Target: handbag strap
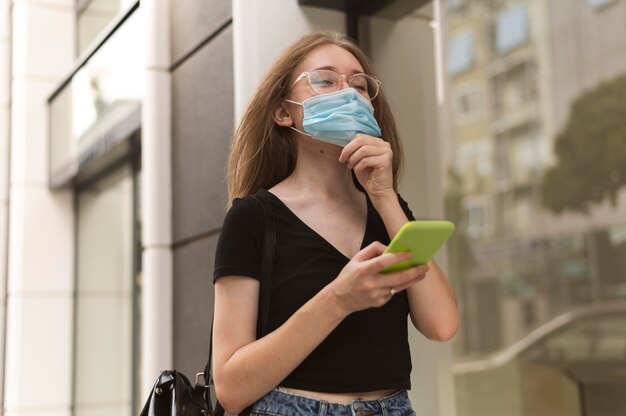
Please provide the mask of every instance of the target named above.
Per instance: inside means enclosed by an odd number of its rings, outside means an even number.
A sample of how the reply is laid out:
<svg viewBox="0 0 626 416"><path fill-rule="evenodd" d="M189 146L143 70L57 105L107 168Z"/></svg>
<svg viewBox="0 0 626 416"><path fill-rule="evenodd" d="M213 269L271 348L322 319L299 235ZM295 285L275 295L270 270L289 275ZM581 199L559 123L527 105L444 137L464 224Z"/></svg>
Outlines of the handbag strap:
<svg viewBox="0 0 626 416"><path fill-rule="evenodd" d="M264 248L261 275L260 294L259 313L257 321L257 340L269 333L269 317L270 297L272 282L274 260L275 256L276 236L274 218L270 209L266 207L263 201L257 195L251 195L261 206L264 213L265 231Z"/></svg>
<svg viewBox="0 0 626 416"><path fill-rule="evenodd" d="M265 233L263 248L263 254L261 275L257 327L257 340L268 333L270 296L276 240L274 218L271 212L257 195L249 195L260 204L264 213ZM212 361L212 352L213 322L211 326L209 349L209 357L204 372L204 379L207 386L213 385L213 381L211 369ZM207 401L211 407L210 397L210 393L207 388Z"/></svg>

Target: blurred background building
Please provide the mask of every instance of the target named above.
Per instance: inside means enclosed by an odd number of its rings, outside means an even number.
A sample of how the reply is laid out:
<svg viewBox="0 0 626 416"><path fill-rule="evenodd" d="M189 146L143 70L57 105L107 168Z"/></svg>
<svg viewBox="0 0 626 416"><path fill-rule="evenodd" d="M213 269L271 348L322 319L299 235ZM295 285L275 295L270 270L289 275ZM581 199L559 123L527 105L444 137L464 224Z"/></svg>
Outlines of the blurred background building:
<svg viewBox="0 0 626 416"><path fill-rule="evenodd" d="M0 257L2 408L3 415L137 415L160 370L175 368L191 376L202 369L207 358L213 294L212 278L213 253L226 208L225 167L233 131L262 76L283 49L314 29L331 28L350 35L370 54L391 103L406 151L406 166L400 190L419 219L451 218L458 230L437 257L457 289L462 326L452 343L431 343L413 331L411 339L413 366L411 398L418 414L450 416L541 415L616 415L625 412L626 366L626 67L626 0L382 0L378 1L260 0L0 0Z"/></svg>

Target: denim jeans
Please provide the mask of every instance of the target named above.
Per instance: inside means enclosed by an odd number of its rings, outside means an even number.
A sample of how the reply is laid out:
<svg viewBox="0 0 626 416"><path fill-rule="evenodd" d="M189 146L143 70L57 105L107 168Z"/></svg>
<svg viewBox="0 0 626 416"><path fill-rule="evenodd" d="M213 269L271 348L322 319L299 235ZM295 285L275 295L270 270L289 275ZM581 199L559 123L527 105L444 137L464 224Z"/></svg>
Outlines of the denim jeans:
<svg viewBox="0 0 626 416"><path fill-rule="evenodd" d="M275 388L253 405L250 416L326 416L416 416L406 390L401 390L389 396L376 400L356 400L348 404L340 404L319 400L288 392L280 388Z"/></svg>

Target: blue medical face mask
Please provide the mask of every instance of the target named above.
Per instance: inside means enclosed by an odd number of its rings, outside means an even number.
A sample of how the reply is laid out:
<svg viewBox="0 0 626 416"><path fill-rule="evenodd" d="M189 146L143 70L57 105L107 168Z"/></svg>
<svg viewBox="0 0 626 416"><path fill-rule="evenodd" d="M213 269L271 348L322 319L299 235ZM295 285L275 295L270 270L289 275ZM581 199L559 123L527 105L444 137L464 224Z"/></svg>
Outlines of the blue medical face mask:
<svg viewBox="0 0 626 416"><path fill-rule="evenodd" d="M303 106L304 113L303 126L306 133L302 132L294 127L289 126L294 130L317 139L344 147L359 133L377 137L381 137L381 130L374 116L374 109L369 101L353 88L348 88L337 91L319 95L306 99L301 103L290 100L286 101Z"/></svg>

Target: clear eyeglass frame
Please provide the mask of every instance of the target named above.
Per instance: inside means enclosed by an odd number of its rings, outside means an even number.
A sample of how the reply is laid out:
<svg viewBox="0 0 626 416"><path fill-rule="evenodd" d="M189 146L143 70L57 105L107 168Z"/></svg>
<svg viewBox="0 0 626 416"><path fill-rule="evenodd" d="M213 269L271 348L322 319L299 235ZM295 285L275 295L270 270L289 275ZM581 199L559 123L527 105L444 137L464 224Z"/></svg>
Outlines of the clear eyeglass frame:
<svg viewBox="0 0 626 416"><path fill-rule="evenodd" d="M357 73L349 75L341 75L331 70L321 69L310 71L305 71L299 75L292 85L292 86L303 79L306 79L309 86L312 91L317 94L324 94L324 93L337 91L341 89L342 79L347 79L347 85L358 90L363 96L371 101L373 101L379 93L382 82L373 76L363 73ZM322 78L324 76L334 77L337 80L336 87L328 88L320 88L316 89L312 80L312 77L318 77ZM371 85L375 90L373 96L369 97L369 88L364 94L357 88L362 86L357 83L355 87L355 80L362 80L366 82L368 86Z"/></svg>

